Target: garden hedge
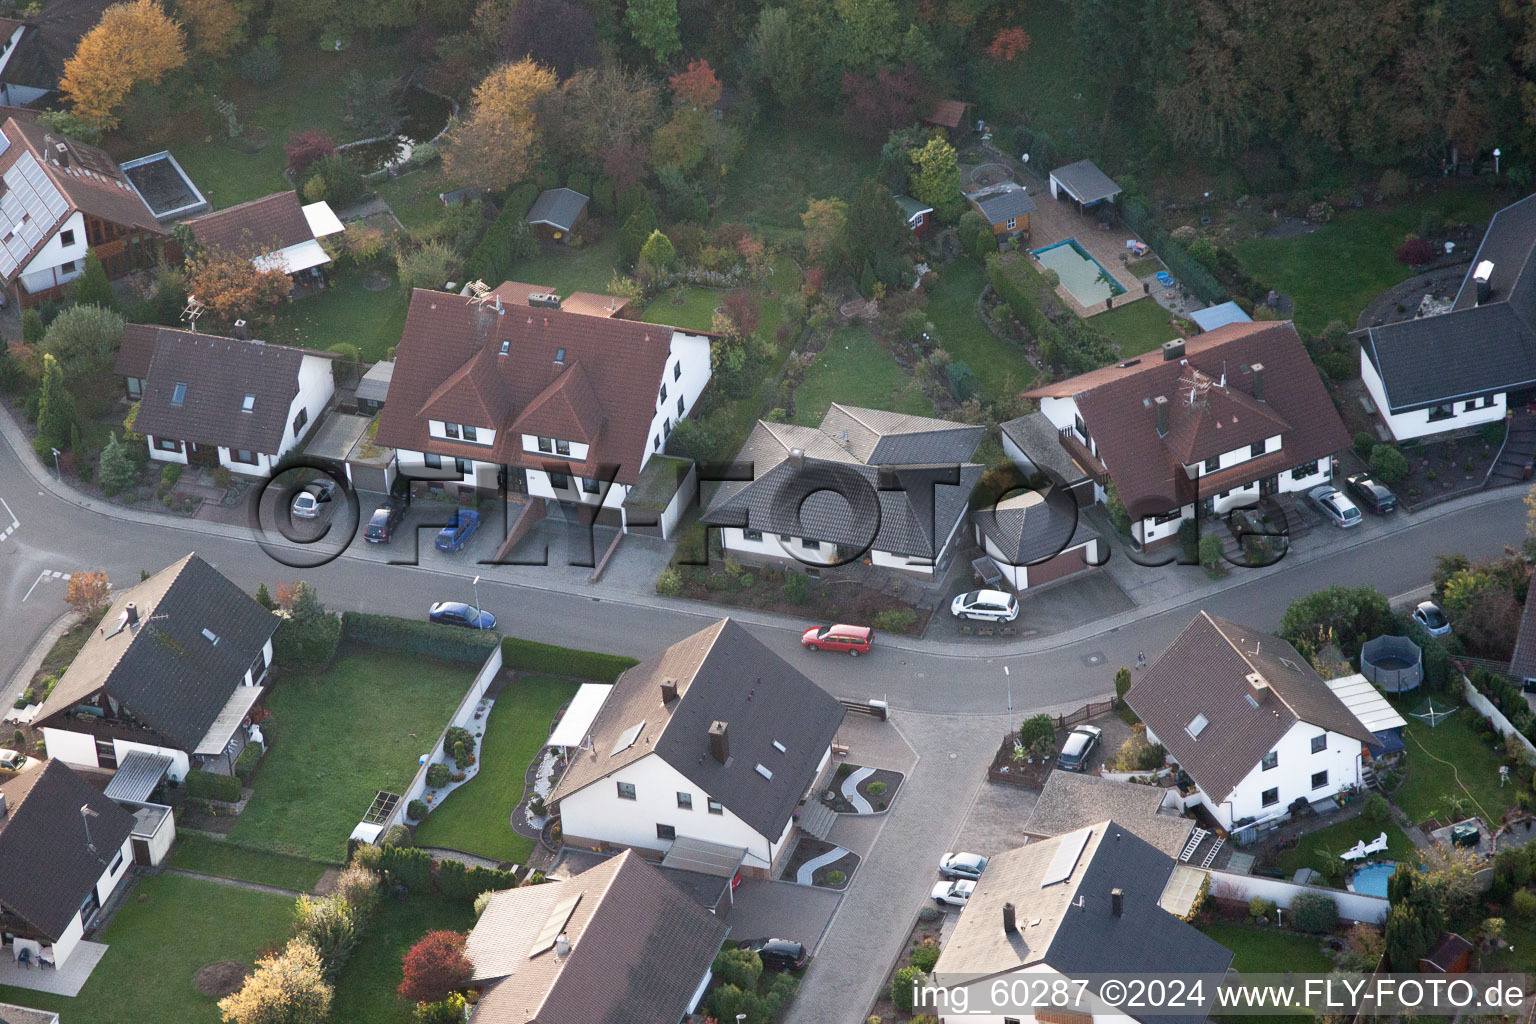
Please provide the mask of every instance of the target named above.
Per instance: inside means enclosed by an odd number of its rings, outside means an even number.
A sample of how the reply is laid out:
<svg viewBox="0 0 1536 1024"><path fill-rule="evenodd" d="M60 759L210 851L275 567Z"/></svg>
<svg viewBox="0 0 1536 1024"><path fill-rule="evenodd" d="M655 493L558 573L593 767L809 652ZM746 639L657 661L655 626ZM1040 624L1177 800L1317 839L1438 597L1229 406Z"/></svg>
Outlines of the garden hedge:
<svg viewBox="0 0 1536 1024"><path fill-rule="evenodd" d="M488 630L472 630L430 622L346 611L342 617L344 638L348 641L393 650L450 660L479 663L485 660L498 642L497 634Z"/></svg>
<svg viewBox="0 0 1536 1024"><path fill-rule="evenodd" d="M186 773L185 786L190 797L201 799L209 799L233 803L240 801L241 786L240 780L234 776L221 775L193 768Z"/></svg>
<svg viewBox="0 0 1536 1024"><path fill-rule="evenodd" d="M1290 925L1299 931L1315 934L1329 934L1338 926L1339 920L1338 906L1334 898L1323 893L1301 893L1293 899L1289 912Z"/></svg>
<svg viewBox="0 0 1536 1024"><path fill-rule="evenodd" d="M501 640L504 668L560 675L613 683L622 672L638 663L635 658L572 649L515 638L508 637Z"/></svg>
<svg viewBox="0 0 1536 1024"><path fill-rule="evenodd" d="M263 749L260 744L252 742L246 744L237 758L234 767L235 776L241 784L247 784L259 765L263 754Z"/></svg>

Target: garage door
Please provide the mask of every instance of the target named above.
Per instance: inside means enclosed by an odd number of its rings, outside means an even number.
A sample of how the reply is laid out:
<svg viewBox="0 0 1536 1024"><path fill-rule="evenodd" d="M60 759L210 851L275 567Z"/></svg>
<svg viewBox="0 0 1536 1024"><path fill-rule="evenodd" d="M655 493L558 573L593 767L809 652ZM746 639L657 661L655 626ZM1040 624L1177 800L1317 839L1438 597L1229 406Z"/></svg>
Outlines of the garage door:
<svg viewBox="0 0 1536 1024"><path fill-rule="evenodd" d="M1035 587L1070 575L1086 568L1085 547L1078 547L1063 552L1043 563L1029 566L1027 579L1030 587Z"/></svg>

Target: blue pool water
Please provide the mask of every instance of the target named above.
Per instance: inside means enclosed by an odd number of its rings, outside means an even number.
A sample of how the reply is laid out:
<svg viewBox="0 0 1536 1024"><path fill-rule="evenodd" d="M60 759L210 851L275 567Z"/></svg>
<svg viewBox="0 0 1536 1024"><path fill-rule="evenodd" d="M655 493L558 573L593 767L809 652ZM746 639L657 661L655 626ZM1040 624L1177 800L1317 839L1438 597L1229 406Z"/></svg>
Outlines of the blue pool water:
<svg viewBox="0 0 1536 1024"><path fill-rule="evenodd" d="M1397 864L1376 864L1359 869L1352 878L1352 887L1357 893L1384 898L1388 897L1388 881L1397 868Z"/></svg>

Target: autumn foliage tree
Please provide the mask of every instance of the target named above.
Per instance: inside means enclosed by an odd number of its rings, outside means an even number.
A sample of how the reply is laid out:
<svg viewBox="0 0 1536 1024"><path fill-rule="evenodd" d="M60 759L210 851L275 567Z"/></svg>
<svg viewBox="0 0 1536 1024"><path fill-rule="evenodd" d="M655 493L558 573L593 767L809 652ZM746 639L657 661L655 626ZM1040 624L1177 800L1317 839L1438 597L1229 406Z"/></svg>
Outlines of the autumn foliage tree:
<svg viewBox="0 0 1536 1024"><path fill-rule="evenodd" d="M397 990L402 998L418 1003L434 1003L443 1000L454 990L468 983L474 968L464 955L466 939L465 934L444 930L430 931L403 956L403 980Z"/></svg>
<svg viewBox="0 0 1536 1024"><path fill-rule="evenodd" d="M99 23L82 37L73 55L66 61L59 88L81 118L107 129L117 126L116 112L134 86L142 83L157 84L167 72L181 66L186 60L184 31L154 0L132 0L106 8Z"/></svg>
<svg viewBox="0 0 1536 1024"><path fill-rule="evenodd" d="M841 87L845 102L843 114L845 128L850 134L867 139L884 139L892 130L910 125L914 120L918 106L926 91L917 67L910 62L900 68L886 68L871 76L845 72Z"/></svg>
<svg viewBox="0 0 1536 1024"><path fill-rule="evenodd" d="M188 293L197 297L221 324L231 325L238 319L267 321L292 287L287 273L278 266L260 270L253 261L252 247L200 249L186 260L186 277Z"/></svg>
<svg viewBox="0 0 1536 1024"><path fill-rule="evenodd" d="M101 570L90 570L73 573L67 585L65 600L68 605L83 616L90 618L99 617L106 609L110 601L111 589L107 574Z"/></svg>
<svg viewBox="0 0 1536 1024"><path fill-rule="evenodd" d="M674 97L679 102L700 111L710 109L721 98L722 85L707 60L694 60L689 63L687 70L671 77L669 81Z"/></svg>
<svg viewBox="0 0 1536 1024"><path fill-rule="evenodd" d="M306 940L293 939L278 954L258 960L254 971L237 992L220 1000L218 1005L225 1024L322 1024L329 1019L333 993L332 986L325 980L321 958L315 946Z"/></svg>
<svg viewBox="0 0 1536 1024"><path fill-rule="evenodd" d="M284 147L287 169L295 175L295 180L315 162L336 152L336 146L328 131L317 128L290 133L289 139Z"/></svg>
<svg viewBox="0 0 1536 1024"><path fill-rule="evenodd" d="M246 13L231 0L177 0L176 8L190 31L194 49L199 53L212 57L224 57L245 38Z"/></svg>
<svg viewBox="0 0 1536 1024"><path fill-rule="evenodd" d="M468 116L451 127L444 159L447 170L456 180L469 181L480 187L493 189L504 188L527 177L538 149L536 106L539 100L557 87L555 73L527 59L502 65L491 72L474 91Z"/></svg>
<svg viewBox="0 0 1536 1024"><path fill-rule="evenodd" d="M987 55L993 59L1004 62L1010 62L1027 50L1031 42L1030 37L1021 27L999 29L986 51Z"/></svg>

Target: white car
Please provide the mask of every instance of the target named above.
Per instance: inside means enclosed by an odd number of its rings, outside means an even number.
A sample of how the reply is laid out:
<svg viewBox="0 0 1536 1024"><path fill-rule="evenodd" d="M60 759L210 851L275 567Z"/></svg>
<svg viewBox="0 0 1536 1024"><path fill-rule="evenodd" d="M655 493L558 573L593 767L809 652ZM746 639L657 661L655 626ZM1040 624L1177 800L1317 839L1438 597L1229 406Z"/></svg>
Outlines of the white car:
<svg viewBox="0 0 1536 1024"><path fill-rule="evenodd" d="M978 590L961 594L954 599L951 606L952 613L956 618L986 621L1011 622L1017 618L1019 611L1017 599L1013 594L992 590Z"/></svg>
<svg viewBox="0 0 1536 1024"><path fill-rule="evenodd" d="M330 502L335 490L335 484L329 480L323 479L305 485L294 498L291 505L291 513L295 518L314 519L320 515L322 504Z"/></svg>
<svg viewBox="0 0 1536 1024"><path fill-rule="evenodd" d="M976 886L976 882L972 880L958 880L956 881L942 881L936 884L932 890L931 897L937 904L962 907L966 905Z"/></svg>
<svg viewBox="0 0 1536 1024"><path fill-rule="evenodd" d="M1451 632L1451 625L1443 610L1436 603L1429 601L1418 603L1411 617L1433 637L1445 636Z"/></svg>
<svg viewBox="0 0 1536 1024"><path fill-rule="evenodd" d="M1308 492L1308 497L1314 504L1334 525L1344 528L1359 526L1363 521L1363 516L1358 507L1338 490L1325 484L1314 488Z"/></svg>

